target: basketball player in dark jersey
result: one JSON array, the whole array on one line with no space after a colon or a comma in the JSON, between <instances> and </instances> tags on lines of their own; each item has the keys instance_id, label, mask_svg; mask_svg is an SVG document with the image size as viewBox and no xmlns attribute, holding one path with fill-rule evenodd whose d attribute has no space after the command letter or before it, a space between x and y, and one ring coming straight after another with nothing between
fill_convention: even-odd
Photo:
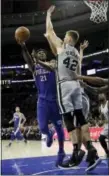
<instances>
[{"instance_id":1,"label":"basketball player in dark jersey","mask_svg":"<svg viewBox=\"0 0 109 176\"><path fill-rule=\"evenodd\" d=\"M55 127L56 133L57 131L59 145L58 158L57 156L56 166L62 165L61 164L65 156L64 147L64 134L63 130L62 117L59 113L59 109L57 101L57 92L56 87L55 72L51 70L53 69L46 70L40 63L42 59L46 64L47 56L47 54L45 50L41 49L36 52L34 49L32 52L32 58L28 51L26 47L25 43L20 43L20 41L17 42L21 45L24 59L27 63L29 67L29 69L32 73L35 80L36 87L38 91L37 111L37 117L39 126L41 133L46 134L47 136L47 145L49 148L52 144L53 140L53 133L50 129L49 131L48 125L49 121L51 121ZM53 63L52 59L49 63L52 64L50 63L54 64ZM39 61L37 64L37 57Z\"/></svg>"}]
</instances>

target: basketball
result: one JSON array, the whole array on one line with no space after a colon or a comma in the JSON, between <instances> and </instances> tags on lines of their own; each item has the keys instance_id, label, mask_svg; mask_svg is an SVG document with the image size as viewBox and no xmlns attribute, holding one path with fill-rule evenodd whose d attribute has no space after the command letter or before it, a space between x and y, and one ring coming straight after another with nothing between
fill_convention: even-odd
<instances>
[{"instance_id":1,"label":"basketball","mask_svg":"<svg viewBox=\"0 0 109 176\"><path fill-rule=\"evenodd\" d=\"M22 26L22 27L17 28L15 32L15 39L20 41L23 42L27 41L28 40L30 36L30 32L28 28Z\"/></svg>"}]
</instances>

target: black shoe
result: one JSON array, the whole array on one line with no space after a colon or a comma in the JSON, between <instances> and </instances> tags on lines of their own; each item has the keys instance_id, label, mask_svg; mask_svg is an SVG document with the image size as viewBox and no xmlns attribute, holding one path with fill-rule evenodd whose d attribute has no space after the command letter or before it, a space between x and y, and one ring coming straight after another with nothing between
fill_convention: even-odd
<instances>
[{"instance_id":1,"label":"black shoe","mask_svg":"<svg viewBox=\"0 0 109 176\"><path fill-rule=\"evenodd\" d=\"M92 148L92 149L88 151L88 155L86 161L90 163L89 164L86 170L87 173L89 171L92 170L98 166L96 165L99 165L101 161L102 160L98 157L97 152L95 148Z\"/></svg>"},{"instance_id":2,"label":"black shoe","mask_svg":"<svg viewBox=\"0 0 109 176\"><path fill-rule=\"evenodd\" d=\"M78 150L80 151L76 151L72 154L71 158L64 163L60 166L58 167L63 168L73 168L79 165L81 162L85 154L86 153L82 150Z\"/></svg>"},{"instance_id":3,"label":"black shoe","mask_svg":"<svg viewBox=\"0 0 109 176\"><path fill-rule=\"evenodd\" d=\"M93 162L96 158L97 154L97 151L94 147L92 148L89 150L88 149L87 159L86 157L86 162L90 162L89 163Z\"/></svg>"},{"instance_id":4,"label":"black shoe","mask_svg":"<svg viewBox=\"0 0 109 176\"><path fill-rule=\"evenodd\" d=\"M94 161L89 163L89 164L86 170L85 169L86 172L90 171L94 169L101 163L101 159L99 157Z\"/></svg>"},{"instance_id":5,"label":"black shoe","mask_svg":"<svg viewBox=\"0 0 109 176\"><path fill-rule=\"evenodd\" d=\"M76 166L77 164L77 157L78 153L77 155L78 152L73 152L73 153L70 159L66 161L65 162L64 164L63 162L59 168L72 168Z\"/></svg>"},{"instance_id":6,"label":"black shoe","mask_svg":"<svg viewBox=\"0 0 109 176\"><path fill-rule=\"evenodd\" d=\"M83 159L84 155L85 155L85 151L84 151L80 149L79 153L78 151L78 155L77 164L79 165Z\"/></svg>"}]
</instances>

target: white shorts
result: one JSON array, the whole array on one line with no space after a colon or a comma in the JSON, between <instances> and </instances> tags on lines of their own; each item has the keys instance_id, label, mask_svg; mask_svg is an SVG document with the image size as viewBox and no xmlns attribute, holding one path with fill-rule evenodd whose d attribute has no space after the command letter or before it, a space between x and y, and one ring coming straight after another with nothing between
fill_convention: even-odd
<instances>
[{"instance_id":1,"label":"white shorts","mask_svg":"<svg viewBox=\"0 0 109 176\"><path fill-rule=\"evenodd\" d=\"M88 117L90 109L90 102L88 96L84 93L82 93L82 101L83 107L82 111L83 109L83 114L86 120L88 119ZM74 118L74 124L77 128L77 120L75 116L72 118ZM73 112L71 113L72 115L73 116Z\"/></svg>"},{"instance_id":2,"label":"white shorts","mask_svg":"<svg viewBox=\"0 0 109 176\"><path fill-rule=\"evenodd\" d=\"M69 112L73 112L76 109L82 109L82 95L81 88L79 82L80 81L64 81L66 82L58 83L57 86L58 100L61 113L62 114Z\"/></svg>"},{"instance_id":3,"label":"white shorts","mask_svg":"<svg viewBox=\"0 0 109 176\"><path fill-rule=\"evenodd\" d=\"M101 135L104 135L107 139L109 135L109 125L107 124L105 124L103 131L102 130Z\"/></svg>"}]
</instances>

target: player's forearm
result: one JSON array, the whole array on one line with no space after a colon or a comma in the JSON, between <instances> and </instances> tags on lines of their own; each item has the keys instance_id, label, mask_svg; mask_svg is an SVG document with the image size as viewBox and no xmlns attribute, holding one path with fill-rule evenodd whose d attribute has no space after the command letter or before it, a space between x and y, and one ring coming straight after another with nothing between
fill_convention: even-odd
<instances>
[{"instance_id":1,"label":"player's forearm","mask_svg":"<svg viewBox=\"0 0 109 176\"><path fill-rule=\"evenodd\" d=\"M10 125L13 121L13 119L9 121L9 123Z\"/></svg>"},{"instance_id":2,"label":"player's forearm","mask_svg":"<svg viewBox=\"0 0 109 176\"><path fill-rule=\"evenodd\" d=\"M46 62L46 63L40 60L38 60L38 63L44 67L46 69L50 71L53 71L55 68L54 69L53 65L50 64Z\"/></svg>"},{"instance_id":3,"label":"player's forearm","mask_svg":"<svg viewBox=\"0 0 109 176\"><path fill-rule=\"evenodd\" d=\"M56 56L57 56L57 50L51 40L49 34L45 34L45 36L48 42L53 54Z\"/></svg>"},{"instance_id":4,"label":"player's forearm","mask_svg":"<svg viewBox=\"0 0 109 176\"><path fill-rule=\"evenodd\" d=\"M22 123L22 125L24 125L26 121L26 119L24 119Z\"/></svg>"},{"instance_id":5,"label":"player's forearm","mask_svg":"<svg viewBox=\"0 0 109 176\"><path fill-rule=\"evenodd\" d=\"M85 81L93 84L97 84L101 85L105 84L105 82L103 78L97 77L85 76L79 75L78 74L77 79L84 80Z\"/></svg>"},{"instance_id":6,"label":"player's forearm","mask_svg":"<svg viewBox=\"0 0 109 176\"><path fill-rule=\"evenodd\" d=\"M21 47L22 47L22 51L23 57L25 61L28 65L30 71L33 72L34 72L34 63L31 56L28 51L28 49L27 49L25 44L22 44Z\"/></svg>"},{"instance_id":7,"label":"player's forearm","mask_svg":"<svg viewBox=\"0 0 109 176\"><path fill-rule=\"evenodd\" d=\"M53 25L51 19L51 14L47 13L46 20L46 31L49 32L53 30Z\"/></svg>"},{"instance_id":8,"label":"player's forearm","mask_svg":"<svg viewBox=\"0 0 109 176\"><path fill-rule=\"evenodd\" d=\"M83 57L83 49L80 49L80 60L82 63Z\"/></svg>"}]
</instances>

